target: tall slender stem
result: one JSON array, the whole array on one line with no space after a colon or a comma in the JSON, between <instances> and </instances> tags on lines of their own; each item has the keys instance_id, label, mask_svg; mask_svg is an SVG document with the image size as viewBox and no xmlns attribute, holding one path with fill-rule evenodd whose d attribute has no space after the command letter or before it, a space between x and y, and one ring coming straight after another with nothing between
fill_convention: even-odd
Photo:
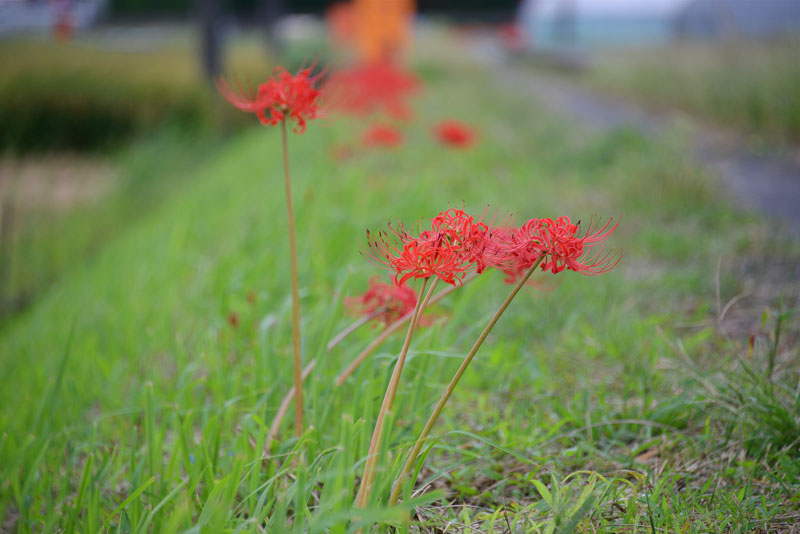
<instances>
[{"instance_id":1,"label":"tall slender stem","mask_svg":"<svg viewBox=\"0 0 800 534\"><path fill-rule=\"evenodd\" d=\"M434 279L433 283L424 298L418 299L415 309L410 321L406 337L389 382L376 422L356 501L356 506L362 508L366 505L375 476L375 468L383 434L385 416L392 406L399 383L400 376L402 371L413 333L420 316L429 300L438 280ZM419 295L424 294L428 281L427 277L423 282Z\"/></svg>"},{"instance_id":2,"label":"tall slender stem","mask_svg":"<svg viewBox=\"0 0 800 534\"><path fill-rule=\"evenodd\" d=\"M412 317L414 311L410 311L390 325L377 336L351 363L336 379L336 387L341 386L363 361L392 334L396 331ZM445 297L477 276L474 272L465 278L460 286L449 286L432 298L426 306L432 305L439 302Z\"/></svg>"},{"instance_id":3,"label":"tall slender stem","mask_svg":"<svg viewBox=\"0 0 800 534\"><path fill-rule=\"evenodd\" d=\"M295 401L295 428L297 437L301 437L303 433L303 414L302 369L299 294L298 268L295 224L290 179L287 133L287 126L285 120L281 122L286 200L290 246L291 274L292 308L293 346Z\"/></svg>"},{"instance_id":4,"label":"tall slender stem","mask_svg":"<svg viewBox=\"0 0 800 534\"><path fill-rule=\"evenodd\" d=\"M413 314L413 309L394 322L385 329L366 347L336 379L336 387L341 386L344 382L364 360L404 324L409 321ZM267 440L264 446L264 456L269 455L269 447L278 434L279 428L291 402L294 397L295 389L292 385L282 400L270 426ZM426 308L437 303L461 286L448 286L447 288L433 296L427 304ZM316 364L316 359L312 359L304 368L302 374L302 379L305 380L314 368ZM328 345L329 350L345 338L340 333ZM476 277L477 273L471 273L462 281L462 286Z\"/></svg>"},{"instance_id":5,"label":"tall slender stem","mask_svg":"<svg viewBox=\"0 0 800 534\"><path fill-rule=\"evenodd\" d=\"M386 306L382 306L372 312L362 316L355 321L331 339L326 347L327 351L331 350L345 338L359 328L382 313L386 311Z\"/></svg>"},{"instance_id":6,"label":"tall slender stem","mask_svg":"<svg viewBox=\"0 0 800 534\"><path fill-rule=\"evenodd\" d=\"M473 358L498 320L541 262L543 258L539 258L528 270L518 282L484 329L469 352L465 357L437 404L412 449L404 466L393 487L389 500L390 505L394 504L399 497L403 481L413 466L426 439L463 374Z\"/></svg>"},{"instance_id":7,"label":"tall slender stem","mask_svg":"<svg viewBox=\"0 0 800 534\"><path fill-rule=\"evenodd\" d=\"M278 433L282 421L288 410L289 406L295 395L296 387L292 386L282 400L270 426L265 444L263 450L263 455L268 456L270 452L270 448ZM316 359L312 359L303 370L301 377L304 381L307 377L316 366Z\"/></svg>"}]
</instances>

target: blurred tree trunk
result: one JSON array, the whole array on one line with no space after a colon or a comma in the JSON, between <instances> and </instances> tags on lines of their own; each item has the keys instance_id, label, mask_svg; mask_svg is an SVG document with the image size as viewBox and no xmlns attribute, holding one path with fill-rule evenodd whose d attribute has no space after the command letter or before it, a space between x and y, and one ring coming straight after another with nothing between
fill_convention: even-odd
<instances>
[{"instance_id":1,"label":"blurred tree trunk","mask_svg":"<svg viewBox=\"0 0 800 534\"><path fill-rule=\"evenodd\" d=\"M221 72L220 55L220 28L219 26L220 16L218 0L198 0L199 4L200 32L200 49L201 57L204 73L212 85Z\"/></svg>"}]
</instances>

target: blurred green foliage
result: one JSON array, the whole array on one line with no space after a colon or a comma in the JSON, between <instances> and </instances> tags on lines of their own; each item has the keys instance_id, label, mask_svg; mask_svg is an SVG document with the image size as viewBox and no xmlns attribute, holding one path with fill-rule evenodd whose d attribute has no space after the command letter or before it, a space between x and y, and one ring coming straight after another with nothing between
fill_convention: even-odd
<instances>
[{"instance_id":1,"label":"blurred green foliage","mask_svg":"<svg viewBox=\"0 0 800 534\"><path fill-rule=\"evenodd\" d=\"M617 51L590 74L594 82L604 88L639 98L654 105L680 108L695 115L754 134L787 141L800 141L800 35L786 35L781 37L762 41L728 40L712 43L690 42L672 44L663 48Z\"/></svg>"},{"instance_id":2,"label":"blurred green foliage","mask_svg":"<svg viewBox=\"0 0 800 534\"><path fill-rule=\"evenodd\" d=\"M87 40L75 43L17 41L2 43L0 49L0 148L17 152L57 149L103 149L115 146L131 137L148 133L165 123L189 131L207 130L217 123L246 124L248 117L219 102L214 90L203 76L194 50L188 43L123 51L118 43L99 40ZM265 50L254 42L232 46L225 61L228 69L250 79L258 80L272 69Z\"/></svg>"}]
</instances>

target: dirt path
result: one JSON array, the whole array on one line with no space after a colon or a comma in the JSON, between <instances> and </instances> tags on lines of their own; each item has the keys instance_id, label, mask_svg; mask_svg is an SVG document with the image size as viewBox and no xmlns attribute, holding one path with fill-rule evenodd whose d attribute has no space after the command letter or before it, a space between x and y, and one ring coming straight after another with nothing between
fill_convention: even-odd
<instances>
[{"instance_id":1,"label":"dirt path","mask_svg":"<svg viewBox=\"0 0 800 534\"><path fill-rule=\"evenodd\" d=\"M692 122L689 131L689 142L699 162L718 175L733 195L744 207L784 220L793 232L800 233L800 161L787 154L772 152L756 153L748 147L745 139ZM602 95L553 75L507 64L495 64L493 68L501 70L501 79L523 88L549 108L568 117L583 127L600 131L605 131L621 127L633 127L648 135L657 135L674 126L682 118L676 113L657 113L639 108L627 101Z\"/></svg>"}]
</instances>

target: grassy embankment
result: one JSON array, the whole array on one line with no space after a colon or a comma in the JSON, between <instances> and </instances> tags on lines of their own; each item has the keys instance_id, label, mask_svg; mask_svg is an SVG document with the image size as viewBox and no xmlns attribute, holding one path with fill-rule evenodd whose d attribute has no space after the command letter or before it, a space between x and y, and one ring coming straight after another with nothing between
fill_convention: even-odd
<instances>
[{"instance_id":1,"label":"grassy embankment","mask_svg":"<svg viewBox=\"0 0 800 534\"><path fill-rule=\"evenodd\" d=\"M796 281L780 274L797 262L798 249L770 224L731 209L709 178L691 165L678 139L650 140L622 131L587 139L509 88L500 89L482 72L465 66L429 64L423 69L428 80L404 146L394 151L359 152L343 163L330 160L330 147L356 139L359 130L350 124L311 125L305 135L290 138L299 231L306 359L316 355L320 362L307 383L307 465L298 472L291 459L299 444L287 424L270 460L260 455L268 423L291 382L288 270L278 132L258 129L239 136L191 176L191 183L129 226L85 264L73 269L30 309L0 331L0 516L11 531L120 532L220 532L345 531L348 518L401 520L402 510L353 511L353 493L382 391L401 340L394 337L338 390L332 379L377 331L364 328L327 355L323 349L330 336L349 322L341 311L341 297L361 292L377 270L359 255L366 227L382 227L388 218L412 221L464 202L474 212L488 205L527 217L566 214L586 221L594 214L625 216L612 241L628 254L615 272L599 277L537 274L538 287L520 295L479 354L434 432L438 438L418 479L439 491L418 501L416 519L424 524L490 531L734 532L787 530L798 519L800 407L797 316L777 313L779 293L796 294ZM401 450L413 439L459 360L506 292L500 273L489 272L432 310L441 317L417 338L403 377L377 488L390 484ZM452 152L431 142L427 126L445 116L461 117L479 129L481 142L472 151ZM733 300L752 280L765 300ZM748 355L747 335L756 334L754 351ZM760 272L772 271L766 288Z\"/></svg>"},{"instance_id":2,"label":"grassy embankment","mask_svg":"<svg viewBox=\"0 0 800 534\"><path fill-rule=\"evenodd\" d=\"M163 29L129 30L121 37L112 32L89 34L68 43L16 40L0 43L0 149L0 212L0 321L23 309L65 271L83 261L129 223L161 201L175 187L191 181L191 173L216 151L222 138L214 131L223 123L228 131L249 123L244 116L219 103L201 71L195 48L187 31ZM233 40L225 52L225 67L253 79L269 70L269 60L260 42L248 37Z\"/></svg>"},{"instance_id":3,"label":"grassy embankment","mask_svg":"<svg viewBox=\"0 0 800 534\"><path fill-rule=\"evenodd\" d=\"M772 140L795 143L800 142L800 65L797 59L800 52L800 36L792 35L765 41L732 40L715 43L685 42L662 47L620 51L600 57L601 61L588 75L592 83L604 89L633 97L649 104L666 108L678 108L698 117L757 136Z\"/></svg>"}]
</instances>

